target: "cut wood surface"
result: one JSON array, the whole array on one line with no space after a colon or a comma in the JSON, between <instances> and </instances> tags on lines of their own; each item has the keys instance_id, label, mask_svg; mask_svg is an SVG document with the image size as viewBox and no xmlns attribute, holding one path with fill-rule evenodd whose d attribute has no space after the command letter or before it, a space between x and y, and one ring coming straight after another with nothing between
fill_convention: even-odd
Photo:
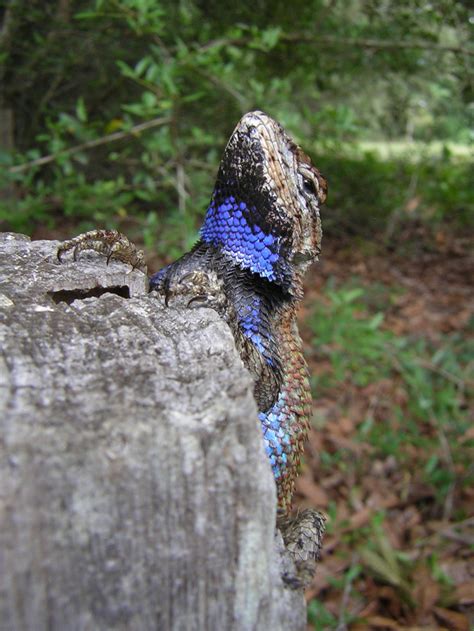
<instances>
[{"instance_id":1,"label":"cut wood surface","mask_svg":"<svg viewBox=\"0 0 474 631\"><path fill-rule=\"evenodd\" d=\"M146 276L119 262L106 265L104 258L94 254L60 265L56 259L57 241L32 241L22 235L0 235L0 626L2 631L168 629L304 629L305 609L302 593L285 589L279 574L286 563L280 539L274 533L276 499L273 478L264 452L250 378L236 351L229 329L211 309L164 308L162 298L148 293Z\"/></svg>"}]
</instances>

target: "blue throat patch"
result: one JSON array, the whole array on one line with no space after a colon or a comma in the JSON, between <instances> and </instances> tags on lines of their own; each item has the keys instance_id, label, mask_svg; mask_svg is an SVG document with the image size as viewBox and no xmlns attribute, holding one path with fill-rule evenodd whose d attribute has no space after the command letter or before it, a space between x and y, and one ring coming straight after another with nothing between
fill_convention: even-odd
<instances>
[{"instance_id":1,"label":"blue throat patch","mask_svg":"<svg viewBox=\"0 0 474 631\"><path fill-rule=\"evenodd\" d=\"M230 257L240 268L249 270L270 281L277 281L276 265L280 258L280 252L279 239L273 235L265 232L258 226L254 224L250 224L247 218L248 208L246 203L237 201L233 195L217 201L217 196L215 191L205 217L204 223L201 229L201 238L205 243L218 246L224 254Z\"/></svg>"}]
</instances>

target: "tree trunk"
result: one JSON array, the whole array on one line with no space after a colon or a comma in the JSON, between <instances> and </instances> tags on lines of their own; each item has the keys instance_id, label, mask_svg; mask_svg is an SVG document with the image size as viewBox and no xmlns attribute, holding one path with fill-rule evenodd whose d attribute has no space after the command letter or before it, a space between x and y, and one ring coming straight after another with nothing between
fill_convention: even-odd
<instances>
[{"instance_id":1,"label":"tree trunk","mask_svg":"<svg viewBox=\"0 0 474 631\"><path fill-rule=\"evenodd\" d=\"M147 293L146 276L116 261L108 265L95 254L61 265L55 260L56 242L47 241L30 242L26 236L5 234L0 240L0 520L0 627L9 631L194 629L198 630L303 629L306 623L303 593L286 589L279 575L289 562L275 533L275 486L264 451L250 379L237 354L228 328L211 309L164 308L161 298Z\"/></svg>"}]
</instances>

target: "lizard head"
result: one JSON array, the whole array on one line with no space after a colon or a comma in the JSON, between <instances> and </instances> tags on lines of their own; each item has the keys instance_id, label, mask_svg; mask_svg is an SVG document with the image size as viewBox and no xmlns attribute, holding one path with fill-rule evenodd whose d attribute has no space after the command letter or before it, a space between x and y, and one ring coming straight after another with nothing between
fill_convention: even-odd
<instances>
[{"instance_id":1,"label":"lizard head","mask_svg":"<svg viewBox=\"0 0 474 631\"><path fill-rule=\"evenodd\" d=\"M325 179L313 165L310 159L277 122L262 112L256 111L247 114L241 119L228 141L220 166L213 194L201 232L202 240L217 247L237 265L281 286L284 291L296 297L301 297L303 274L320 253L322 232L319 210L326 197L327 187Z\"/></svg>"}]
</instances>

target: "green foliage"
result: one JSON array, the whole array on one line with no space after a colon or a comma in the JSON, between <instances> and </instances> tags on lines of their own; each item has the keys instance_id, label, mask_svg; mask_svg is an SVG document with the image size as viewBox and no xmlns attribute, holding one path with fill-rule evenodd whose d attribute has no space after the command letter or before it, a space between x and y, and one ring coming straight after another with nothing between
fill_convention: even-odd
<instances>
[{"instance_id":1,"label":"green foliage","mask_svg":"<svg viewBox=\"0 0 474 631\"><path fill-rule=\"evenodd\" d=\"M474 225L474 204L471 184L473 163L469 158L461 159L451 156L448 152L440 156L430 156L422 154L419 147L415 149L415 161L413 155L400 157L382 157L374 152L367 153L354 157L350 146L346 146L342 154L319 154L315 149L316 163L320 165L330 184L328 207L324 212L324 226L326 231L339 234L356 234L371 238L376 233L385 233L388 242L394 235L415 222L419 222L434 230L442 222L460 227Z\"/></svg>"},{"instance_id":2,"label":"green foliage","mask_svg":"<svg viewBox=\"0 0 474 631\"><path fill-rule=\"evenodd\" d=\"M37 225L60 227L62 217L80 225L128 226L132 218L136 232L145 236L147 245L162 252L179 251L193 240L207 204L222 148L241 113L254 108L262 108L285 124L304 145L313 148L330 181L330 210L325 228L365 232L382 229L393 214L402 212L415 177L424 200L419 213L430 220L453 216L468 219L468 169L447 158L442 163L421 161L416 168L366 155L353 160L340 155L339 147L355 140L412 137L430 140L433 136L468 142L470 85L469 74L459 70L469 57L442 49L447 46L460 50L469 46L468 13L462 2L420 3L416 0L362 3L316 0L296 4L244 2L232 7L211 0L174 3L169 0L86 0L70 4L21 0L12 4L13 17L3 38L0 103L14 110L16 152L0 150L0 186L17 194L0 200L0 225L32 233ZM27 164L41 156L53 156L46 164ZM151 121L154 126L134 133L136 126ZM409 48L398 45L400 41L422 45ZM14 165L27 165L13 172Z\"/></svg>"},{"instance_id":3,"label":"green foliage","mask_svg":"<svg viewBox=\"0 0 474 631\"><path fill-rule=\"evenodd\" d=\"M398 336L383 326L384 315L369 306L373 301L373 292L357 284L357 280L345 286L327 289L323 300L317 303L309 323L314 334L313 344L318 357L330 360L331 371L314 379L315 397L321 396L342 383L359 388L390 378L406 395L406 403L401 407L395 403L382 421L369 414L358 430L360 438L368 442L380 457L394 456L401 464L406 457L404 447L409 443L420 450L420 469L426 482L434 488L441 498L445 497L454 481L456 463L466 465L466 449L455 447L470 426L466 403L468 384L472 382L472 358L474 354L474 343L460 333L445 337L442 342L435 344L427 339ZM345 453L341 451L321 456L322 464L330 469L336 466L344 470ZM447 443L452 446L448 458L445 451Z\"/></svg>"},{"instance_id":4,"label":"green foliage","mask_svg":"<svg viewBox=\"0 0 474 631\"><path fill-rule=\"evenodd\" d=\"M338 621L332 613L327 610L323 603L316 599L313 599L309 602L307 610L308 622L315 631L325 631L329 629L334 629L338 626Z\"/></svg>"},{"instance_id":5,"label":"green foliage","mask_svg":"<svg viewBox=\"0 0 474 631\"><path fill-rule=\"evenodd\" d=\"M383 525L385 516L381 513L374 516L370 528L368 537L359 548L359 552L361 559L370 572L387 584L391 585L401 592L402 597L409 605L413 606L413 585L411 579L414 564L401 552L394 549L389 540Z\"/></svg>"},{"instance_id":6,"label":"green foliage","mask_svg":"<svg viewBox=\"0 0 474 631\"><path fill-rule=\"evenodd\" d=\"M331 358L334 379L338 380L352 379L356 385L366 385L381 375L380 370L385 354L385 345L389 338L389 334L380 329L383 319L383 314L379 312L369 318L357 318L357 312L361 310L361 305L358 301L365 291L359 287L348 287L337 290L328 289L326 293L327 297L330 301L330 306L318 311L312 321L312 327L316 335L314 342L321 351L327 348Z\"/></svg>"}]
</instances>

